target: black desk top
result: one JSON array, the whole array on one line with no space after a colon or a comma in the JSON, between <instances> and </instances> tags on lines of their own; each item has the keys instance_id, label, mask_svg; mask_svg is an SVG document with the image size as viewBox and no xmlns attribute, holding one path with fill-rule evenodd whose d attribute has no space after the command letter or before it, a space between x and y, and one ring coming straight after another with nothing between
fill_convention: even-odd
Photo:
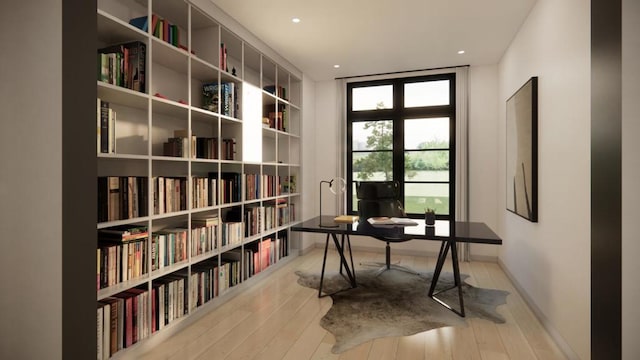
<instances>
[{"instance_id":1,"label":"black desk top","mask_svg":"<svg viewBox=\"0 0 640 360\"><path fill-rule=\"evenodd\" d=\"M370 236L386 241L397 242L412 240L425 240L444 241L449 240L451 231L449 221L438 220L433 227L424 226L424 219L412 219L419 224L415 226L392 226L388 225L374 226L365 221L357 222L351 224L337 223L333 220L335 216L324 216L310 219L292 227L292 231ZM455 239L458 242L502 245L502 240L486 224L478 222L469 222L455 221Z\"/></svg>"}]
</instances>

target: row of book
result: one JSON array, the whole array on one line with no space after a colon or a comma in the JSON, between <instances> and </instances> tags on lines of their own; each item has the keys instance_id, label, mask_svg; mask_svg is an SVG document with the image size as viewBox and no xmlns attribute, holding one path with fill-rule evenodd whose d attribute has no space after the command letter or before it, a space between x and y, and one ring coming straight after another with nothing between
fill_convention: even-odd
<instances>
[{"instance_id":1,"label":"row of book","mask_svg":"<svg viewBox=\"0 0 640 360\"><path fill-rule=\"evenodd\" d=\"M173 137L168 138L166 142L163 143L163 155L172 157L195 158L196 156L196 135L189 137L188 130L184 129L174 130Z\"/></svg>"},{"instance_id":2,"label":"row of book","mask_svg":"<svg viewBox=\"0 0 640 360\"><path fill-rule=\"evenodd\" d=\"M279 185L281 177L271 175L249 174L243 174L243 179L245 186L245 200L251 200L265 198L280 195L280 189Z\"/></svg>"},{"instance_id":3,"label":"row of book","mask_svg":"<svg viewBox=\"0 0 640 360\"><path fill-rule=\"evenodd\" d=\"M199 137L192 135L191 137L179 135L185 130L174 131L174 137L169 138L163 144L163 156L189 158L214 159L218 159L219 153L222 155L220 159L227 160L235 160L237 152L237 144L235 138L228 138L222 139L221 148L219 152L218 147L218 137Z\"/></svg>"},{"instance_id":4,"label":"row of book","mask_svg":"<svg viewBox=\"0 0 640 360\"><path fill-rule=\"evenodd\" d=\"M187 228L173 228L171 229L164 229L152 233L151 252L151 267L152 271L158 270L186 260L188 259L187 232Z\"/></svg>"},{"instance_id":5,"label":"row of book","mask_svg":"<svg viewBox=\"0 0 640 360\"><path fill-rule=\"evenodd\" d=\"M216 250L218 247L217 238L217 234L219 223L219 218L216 216L211 216L192 220L191 239L191 256L201 255Z\"/></svg>"},{"instance_id":6,"label":"row of book","mask_svg":"<svg viewBox=\"0 0 640 360\"><path fill-rule=\"evenodd\" d=\"M217 205L217 179L213 178L205 177L192 177L192 208L199 208Z\"/></svg>"},{"instance_id":7,"label":"row of book","mask_svg":"<svg viewBox=\"0 0 640 360\"><path fill-rule=\"evenodd\" d=\"M119 283L138 278L147 273L147 245L146 238L143 240L137 240L120 244L110 242L106 242L99 237L98 239L97 258L97 290L102 289Z\"/></svg>"},{"instance_id":8,"label":"row of book","mask_svg":"<svg viewBox=\"0 0 640 360\"><path fill-rule=\"evenodd\" d=\"M98 231L98 245L97 288L102 289L126 281L137 278L147 273L147 242L149 234L146 226L124 225ZM187 252L188 248L187 227L157 230L153 232L151 238L151 270L155 271L186 260L190 256ZM209 216L192 220L191 239L191 256L196 256L210 252L218 248L217 235L219 220L217 216ZM232 246L241 244L243 237L243 222L223 222L221 228L221 247ZM253 219L262 217L264 226L271 228L275 223L275 207L262 207L250 209L245 215L247 219L255 225ZM223 258L229 257L229 254L223 253Z\"/></svg>"},{"instance_id":9,"label":"row of book","mask_svg":"<svg viewBox=\"0 0 640 360\"><path fill-rule=\"evenodd\" d=\"M277 226L283 226L295 221L295 204L290 204L284 199L278 199L275 204L259 207L253 207L245 209L245 220L246 224L245 229L245 236L251 236L259 234L260 231L267 231Z\"/></svg>"},{"instance_id":10,"label":"row of book","mask_svg":"<svg viewBox=\"0 0 640 360\"><path fill-rule=\"evenodd\" d=\"M283 99L287 100L286 93L286 88L282 86L271 85L263 86L263 90L269 93L282 99Z\"/></svg>"},{"instance_id":11,"label":"row of book","mask_svg":"<svg viewBox=\"0 0 640 360\"><path fill-rule=\"evenodd\" d=\"M245 222L245 236L248 237L254 236L260 234L260 232L269 230L277 226L276 224L282 225L288 222L288 211L286 215L287 217L286 221L278 217L285 215L282 211L282 209L288 209L288 204L286 203L280 203L264 206L254 206L245 208L244 212Z\"/></svg>"},{"instance_id":12,"label":"row of book","mask_svg":"<svg viewBox=\"0 0 640 360\"><path fill-rule=\"evenodd\" d=\"M212 172L207 177L199 176L192 177L191 196L191 208L200 208L218 205L218 198L220 203L227 204L241 201L240 183L244 178L245 186L245 196L247 200L272 197L280 195L281 189L288 190L295 186L295 177L278 177L270 175L244 174L229 172L222 172L218 180L218 173ZM102 222L132 219L148 215L148 177L122 176L103 176L98 178L98 222ZM188 178L180 178L156 176L152 178L153 190L153 208L154 214L161 214L185 210L187 209L187 194Z\"/></svg>"},{"instance_id":13,"label":"row of book","mask_svg":"<svg viewBox=\"0 0 640 360\"><path fill-rule=\"evenodd\" d=\"M112 109L109 102L105 101L98 97L97 102L97 153L116 153L116 111Z\"/></svg>"},{"instance_id":14,"label":"row of book","mask_svg":"<svg viewBox=\"0 0 640 360\"><path fill-rule=\"evenodd\" d=\"M220 202L224 204L232 203L241 201L241 195L240 186L242 178L240 173L228 172L222 172L220 175L220 180L218 189L220 193ZM209 178L218 178L218 173L209 173Z\"/></svg>"},{"instance_id":15,"label":"row of book","mask_svg":"<svg viewBox=\"0 0 640 360\"><path fill-rule=\"evenodd\" d=\"M146 338L150 335L150 331L148 318L149 308L149 292L144 289L133 288L110 297L105 298L98 302L97 309L97 359L107 359L112 356L118 351L131 346L141 340Z\"/></svg>"},{"instance_id":16,"label":"row of book","mask_svg":"<svg viewBox=\"0 0 640 360\"><path fill-rule=\"evenodd\" d=\"M186 210L187 206L187 191L188 179L181 177L169 177L157 176L152 178L153 188L153 194L154 214L162 214Z\"/></svg>"},{"instance_id":17,"label":"row of book","mask_svg":"<svg viewBox=\"0 0 640 360\"><path fill-rule=\"evenodd\" d=\"M120 350L129 347L187 314L187 307L191 310L202 305L250 277L266 269L283 257L288 256L288 242L285 232L274 238L268 238L257 241L253 247L249 246L243 249L237 248L222 254L218 265L218 259L212 258L193 265L189 276L183 274L175 273L154 280L150 292L144 289L132 288L99 301L97 308L97 350L99 359L107 359Z\"/></svg>"},{"instance_id":18,"label":"row of book","mask_svg":"<svg viewBox=\"0 0 640 360\"><path fill-rule=\"evenodd\" d=\"M223 222L221 228L221 245L222 247L238 245L242 243L243 237L243 222L234 222L230 221L228 222Z\"/></svg>"},{"instance_id":19,"label":"row of book","mask_svg":"<svg viewBox=\"0 0 640 360\"><path fill-rule=\"evenodd\" d=\"M174 273L154 281L151 291L151 332L153 333L162 329L166 326L170 324L175 320L182 318L187 313L188 299L188 292L186 276Z\"/></svg>"},{"instance_id":20,"label":"row of book","mask_svg":"<svg viewBox=\"0 0 640 360\"><path fill-rule=\"evenodd\" d=\"M119 220L136 218L148 215L148 181L146 177L124 176L103 176L98 178L98 222L114 221Z\"/></svg>"},{"instance_id":21,"label":"row of book","mask_svg":"<svg viewBox=\"0 0 640 360\"><path fill-rule=\"evenodd\" d=\"M226 82L216 83L207 83L202 85L202 108L209 111L234 118L240 118L240 104L238 94L238 86L233 82Z\"/></svg>"},{"instance_id":22,"label":"row of book","mask_svg":"<svg viewBox=\"0 0 640 360\"><path fill-rule=\"evenodd\" d=\"M296 221L296 217L295 204L293 203L290 204L286 203L280 203L276 205L278 226L283 226L292 222Z\"/></svg>"},{"instance_id":23,"label":"row of book","mask_svg":"<svg viewBox=\"0 0 640 360\"><path fill-rule=\"evenodd\" d=\"M150 25L147 16L143 16L130 19L129 23L145 32L148 32L150 26L153 36L162 40L172 45L180 48L184 50L188 50L185 46L181 44L180 38L181 30L177 25L172 23L165 18L162 18L155 14L152 14L151 19L151 23Z\"/></svg>"},{"instance_id":24,"label":"row of book","mask_svg":"<svg viewBox=\"0 0 640 360\"><path fill-rule=\"evenodd\" d=\"M145 67L146 69L146 43L139 41L133 41L98 49L98 80L144 93L146 90Z\"/></svg>"},{"instance_id":25,"label":"row of book","mask_svg":"<svg viewBox=\"0 0 640 360\"><path fill-rule=\"evenodd\" d=\"M288 113L285 104L278 104L276 112L273 105L265 105L263 109L263 122L264 126L281 131L287 132L289 128L288 123Z\"/></svg>"},{"instance_id":26,"label":"row of book","mask_svg":"<svg viewBox=\"0 0 640 360\"><path fill-rule=\"evenodd\" d=\"M224 265L220 268L216 259L210 259L193 265L189 280L189 298L190 310L192 310L203 305L215 297L219 297L219 288L220 278L225 278Z\"/></svg>"},{"instance_id":27,"label":"row of book","mask_svg":"<svg viewBox=\"0 0 640 360\"><path fill-rule=\"evenodd\" d=\"M194 135L189 136L187 129L174 130L173 137L168 138L163 144L163 155L172 157L218 159L218 137L198 137ZM224 160L235 160L237 151L236 146L236 138L226 138L222 140L222 147L220 151Z\"/></svg>"}]
</instances>

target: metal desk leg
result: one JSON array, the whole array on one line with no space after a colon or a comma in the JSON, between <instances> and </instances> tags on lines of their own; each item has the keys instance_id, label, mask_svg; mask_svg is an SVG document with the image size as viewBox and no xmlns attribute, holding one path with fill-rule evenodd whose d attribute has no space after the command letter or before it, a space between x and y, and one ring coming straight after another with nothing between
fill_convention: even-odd
<instances>
[{"instance_id":1,"label":"metal desk leg","mask_svg":"<svg viewBox=\"0 0 640 360\"><path fill-rule=\"evenodd\" d=\"M350 281L352 288L356 287L355 276L354 270L352 265L350 269L349 264L346 259L344 252L344 247L340 243L336 235L332 233L331 235L334 241L334 243L339 254L340 255L341 267L344 266L344 269ZM350 241L348 241L349 249L350 247ZM351 258L352 256L351 252L350 254Z\"/></svg>"},{"instance_id":2,"label":"metal desk leg","mask_svg":"<svg viewBox=\"0 0 640 360\"><path fill-rule=\"evenodd\" d=\"M464 304L463 300L462 287L460 276L458 258L456 241L454 239L446 241L443 241L440 250L436 266L428 294L428 296L432 298L447 308L460 316L465 317ZM435 292L436 286L449 250L451 248L452 259L452 263L454 274L454 286L452 287ZM441 300L434 296L438 294L452 289L457 287L458 289L460 312Z\"/></svg>"},{"instance_id":3,"label":"metal desk leg","mask_svg":"<svg viewBox=\"0 0 640 360\"><path fill-rule=\"evenodd\" d=\"M351 264L351 269L353 272L354 284L356 280L356 275L354 265L351 247L349 235L347 234L343 234L342 236L344 242L344 237L346 237L348 246L349 248L349 252ZM344 246L343 244L343 248L344 250Z\"/></svg>"},{"instance_id":4,"label":"metal desk leg","mask_svg":"<svg viewBox=\"0 0 640 360\"><path fill-rule=\"evenodd\" d=\"M353 260L349 236L347 234L347 244L349 248L349 252L351 264L351 268L345 256L344 251L345 250L344 243L344 235L342 235L342 245L335 234L327 234L325 244L325 248L324 253L323 260L318 297L322 297L323 282L326 265L327 252L328 250L329 236L331 235L337 250L340 257L340 273L342 274L343 267L349 279L352 288L356 287L355 271L354 269Z\"/></svg>"},{"instance_id":5,"label":"metal desk leg","mask_svg":"<svg viewBox=\"0 0 640 360\"><path fill-rule=\"evenodd\" d=\"M325 244L324 254L322 268L320 281L318 297L322 297L323 280L324 276L326 261L328 247L329 239L329 234L327 233Z\"/></svg>"},{"instance_id":6,"label":"metal desk leg","mask_svg":"<svg viewBox=\"0 0 640 360\"><path fill-rule=\"evenodd\" d=\"M454 239L451 243L451 250L453 266L454 274L455 284L458 288L459 303L460 309L459 315L465 318L464 302L463 300L462 285L460 277L459 265L457 248L457 244ZM456 311L452 309L454 312Z\"/></svg>"},{"instance_id":7,"label":"metal desk leg","mask_svg":"<svg viewBox=\"0 0 640 360\"><path fill-rule=\"evenodd\" d=\"M350 243L350 239L348 234L341 234L341 245L343 250L346 250L345 245L345 237L347 242L350 257L351 265L351 269L353 272L354 279L355 277L355 270L353 260L352 252ZM340 266L339 273L342 274L343 272L343 265L341 261Z\"/></svg>"}]
</instances>

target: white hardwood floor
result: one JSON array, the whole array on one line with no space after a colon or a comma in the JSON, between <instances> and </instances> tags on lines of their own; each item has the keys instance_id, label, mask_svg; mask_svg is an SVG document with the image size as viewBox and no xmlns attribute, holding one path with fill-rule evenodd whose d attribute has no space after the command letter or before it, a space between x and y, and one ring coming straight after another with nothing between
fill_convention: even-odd
<instances>
[{"instance_id":1,"label":"white hardwood floor","mask_svg":"<svg viewBox=\"0 0 640 360\"><path fill-rule=\"evenodd\" d=\"M445 327L405 337L383 338L368 342L339 355L330 353L335 338L318 324L331 305L331 297L317 298L317 291L297 285L296 270L321 270L322 251L318 249L295 259L274 272L268 277L210 312L186 328L137 358L146 360L161 359L191 360L218 359L285 359L289 360L316 359L442 359L477 360L510 359L522 360L533 359L566 359L538 321L499 266L495 263L475 262L461 263L461 272L471 276L466 281L477 286L510 291L506 304L497 309L508 320L502 325L485 320L468 318L466 327ZM392 254L392 260L420 271L432 270L436 259ZM360 262L384 261L383 253L353 252L357 269ZM328 269L337 269L337 254L329 252Z\"/></svg>"}]
</instances>

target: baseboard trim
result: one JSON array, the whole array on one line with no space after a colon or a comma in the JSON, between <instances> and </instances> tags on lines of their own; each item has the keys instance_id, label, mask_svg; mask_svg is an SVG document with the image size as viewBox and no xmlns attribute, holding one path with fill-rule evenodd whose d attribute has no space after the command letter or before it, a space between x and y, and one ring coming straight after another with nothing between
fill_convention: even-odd
<instances>
[{"instance_id":1,"label":"baseboard trim","mask_svg":"<svg viewBox=\"0 0 640 360\"><path fill-rule=\"evenodd\" d=\"M542 325L567 358L571 360L580 360L579 356L575 353L559 332L553 325L551 321L546 317L526 291L518 282L501 259L498 257L497 262L500 267L507 276L518 292L532 311L534 315Z\"/></svg>"}]
</instances>

